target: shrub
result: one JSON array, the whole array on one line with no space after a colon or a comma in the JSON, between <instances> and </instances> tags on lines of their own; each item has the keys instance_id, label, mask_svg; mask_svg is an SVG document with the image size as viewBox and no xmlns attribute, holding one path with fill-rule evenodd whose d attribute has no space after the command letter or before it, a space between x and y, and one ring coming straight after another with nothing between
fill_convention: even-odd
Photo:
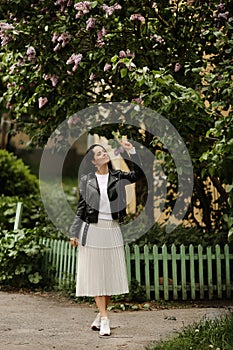
<instances>
[{"instance_id":1,"label":"shrub","mask_svg":"<svg viewBox=\"0 0 233 350\"><path fill-rule=\"evenodd\" d=\"M40 243L40 239L38 233L33 230L26 229L8 232L0 232L0 284L8 286L19 287L30 287L45 284L46 280L43 274L43 268L42 264L43 254L46 248L45 248L44 244Z\"/></svg>"},{"instance_id":2,"label":"shrub","mask_svg":"<svg viewBox=\"0 0 233 350\"><path fill-rule=\"evenodd\" d=\"M13 230L16 212L17 202L23 201L23 213L21 221L21 226L25 229L34 229L35 234L37 232L39 237L46 237L55 238L59 239L64 238L64 234L58 231L56 227L52 223L48 217L43 205L41 198L37 195L25 197L13 196L11 197L2 195L0 198L0 215L1 219L0 224L0 231L11 231Z\"/></svg>"},{"instance_id":3,"label":"shrub","mask_svg":"<svg viewBox=\"0 0 233 350\"><path fill-rule=\"evenodd\" d=\"M24 164L22 160L17 158L13 153L10 153L5 150L0 150L0 170L1 168L0 177L0 181L1 185L0 190L0 194L8 196L16 196L14 195L22 196L26 196L39 193L39 188L38 181L35 175L31 174L29 168Z\"/></svg>"}]
</instances>

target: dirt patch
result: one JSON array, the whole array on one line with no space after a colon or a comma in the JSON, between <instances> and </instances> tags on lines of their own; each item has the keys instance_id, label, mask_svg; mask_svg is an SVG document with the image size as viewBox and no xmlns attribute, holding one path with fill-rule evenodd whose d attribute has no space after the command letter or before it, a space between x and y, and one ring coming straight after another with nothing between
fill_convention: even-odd
<instances>
[{"instance_id":1,"label":"dirt patch","mask_svg":"<svg viewBox=\"0 0 233 350\"><path fill-rule=\"evenodd\" d=\"M213 319L226 314L229 310L233 311L233 303L227 302L208 302L208 304L202 303L186 303L175 308L158 305L151 303L150 311L110 311L109 316L111 323L111 337L100 337L98 332L93 332L90 328L90 324L97 314L94 305L84 304L76 304L61 295L57 293L33 293L25 294L13 292L0 292L0 326L1 350L94 350L98 349L109 350L141 350L146 348L150 344L175 335L188 325L197 322L203 318Z\"/></svg>"}]
</instances>

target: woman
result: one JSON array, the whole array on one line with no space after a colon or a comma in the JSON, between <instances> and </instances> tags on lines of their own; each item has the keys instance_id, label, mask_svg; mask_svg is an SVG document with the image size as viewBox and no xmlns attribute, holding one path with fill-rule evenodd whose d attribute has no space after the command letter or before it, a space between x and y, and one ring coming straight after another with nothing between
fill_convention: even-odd
<instances>
[{"instance_id":1,"label":"woman","mask_svg":"<svg viewBox=\"0 0 233 350\"><path fill-rule=\"evenodd\" d=\"M107 308L111 295L117 295L124 294L129 292L124 250L124 244L122 235L119 224L123 223L126 212L126 203L125 184L136 182L143 172L138 168L132 171L126 172L119 170L113 170L109 156L105 148L97 144L93 144L87 151L83 164L86 169L80 179L79 186L79 200L76 215L70 230L70 242L75 247L79 245L78 258L78 265L76 291L76 296L87 296L94 297L99 312L91 327L94 330L99 330L99 335L110 335L110 323L107 313ZM140 161L134 147L130 142L124 140L119 143L130 155L131 160L138 164Z\"/></svg>"}]
</instances>

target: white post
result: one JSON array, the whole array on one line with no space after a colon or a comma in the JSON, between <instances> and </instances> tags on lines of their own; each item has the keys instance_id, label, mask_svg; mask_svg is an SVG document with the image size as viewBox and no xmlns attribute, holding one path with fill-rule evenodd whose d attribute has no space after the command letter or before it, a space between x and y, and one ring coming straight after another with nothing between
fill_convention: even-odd
<instances>
[{"instance_id":1,"label":"white post","mask_svg":"<svg viewBox=\"0 0 233 350\"><path fill-rule=\"evenodd\" d=\"M14 230L15 230L19 229L21 225L21 221L23 209L23 204L22 202L18 202L17 205L15 220L14 225Z\"/></svg>"}]
</instances>

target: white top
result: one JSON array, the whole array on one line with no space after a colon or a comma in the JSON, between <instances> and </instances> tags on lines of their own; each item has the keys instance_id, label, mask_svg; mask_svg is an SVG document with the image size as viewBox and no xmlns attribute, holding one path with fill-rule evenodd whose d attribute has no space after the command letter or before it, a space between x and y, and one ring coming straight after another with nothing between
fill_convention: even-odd
<instances>
[{"instance_id":1,"label":"white top","mask_svg":"<svg viewBox=\"0 0 233 350\"><path fill-rule=\"evenodd\" d=\"M98 218L100 219L107 220L113 220L112 218L111 211L110 202L108 197L107 190L108 181L109 173L105 174L101 174L95 173L98 183L100 191L100 199L99 210L99 214ZM135 148L134 147L128 152L131 154L135 154L136 152Z\"/></svg>"},{"instance_id":2,"label":"white top","mask_svg":"<svg viewBox=\"0 0 233 350\"><path fill-rule=\"evenodd\" d=\"M101 219L108 220L112 220L111 210L110 203L107 192L107 187L109 174L97 174L96 172L95 176L96 175L100 191L100 199L99 210L99 214L98 218Z\"/></svg>"}]
</instances>

